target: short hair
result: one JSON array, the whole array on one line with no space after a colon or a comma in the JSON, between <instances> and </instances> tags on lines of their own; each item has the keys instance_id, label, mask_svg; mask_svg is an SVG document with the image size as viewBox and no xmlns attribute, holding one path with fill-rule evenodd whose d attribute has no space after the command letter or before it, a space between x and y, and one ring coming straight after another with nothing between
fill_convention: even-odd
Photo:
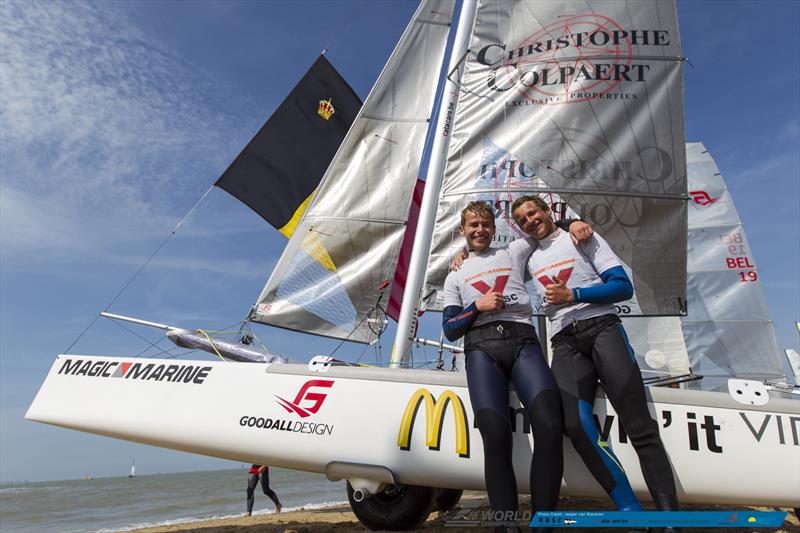
<instances>
[{"instance_id":1,"label":"short hair","mask_svg":"<svg viewBox=\"0 0 800 533\"><path fill-rule=\"evenodd\" d=\"M470 201L461 212L461 216L460 225L463 227L465 223L467 211L479 216L483 216L488 218L494 223L494 213L488 201Z\"/></svg>"},{"instance_id":2,"label":"short hair","mask_svg":"<svg viewBox=\"0 0 800 533\"><path fill-rule=\"evenodd\" d=\"M513 213L523 204L530 201L539 208L545 212L550 211L550 207L548 205L541 197L534 195L523 195L515 200L512 205L511 213L513 218Z\"/></svg>"}]
</instances>

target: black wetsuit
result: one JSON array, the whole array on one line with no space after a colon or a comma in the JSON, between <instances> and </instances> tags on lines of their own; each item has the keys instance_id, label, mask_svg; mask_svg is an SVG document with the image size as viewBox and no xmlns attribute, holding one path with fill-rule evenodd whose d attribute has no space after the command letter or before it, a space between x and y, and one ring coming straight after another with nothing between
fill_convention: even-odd
<instances>
[{"instance_id":1,"label":"black wetsuit","mask_svg":"<svg viewBox=\"0 0 800 533\"><path fill-rule=\"evenodd\" d=\"M595 235L588 241L575 246L566 233L557 230L539 241L539 246L530 257L528 266L537 292L554 332L551 341L553 348L552 370L561 392L566 431L574 446L594 477L607 492L620 510L640 510L641 506L633 492L624 470L610 447L600 436L593 418L593 407L597 385L599 380L638 456L644 479L659 510L677 510L675 483L668 457L660 438L658 425L649 412L641 373L621 322L612 304L629 299L633 294L633 287L618 258L602 237ZM558 278L572 293L572 302L563 304L550 303L547 299L547 287Z\"/></svg>"},{"instance_id":2,"label":"black wetsuit","mask_svg":"<svg viewBox=\"0 0 800 533\"><path fill-rule=\"evenodd\" d=\"M471 256L458 272L451 272L445 284L445 303L443 329L448 339L453 340L465 335L466 368L471 404L484 447L486 488L493 511L515 512L518 508L518 495L512 460L512 427L509 412L509 381L511 381L530 421L534 438L534 451L529 475L534 511L554 510L557 505L563 469L563 430L560 397L557 386L544 357L531 318L532 313L523 278L524 264L530 252L519 242L506 249L490 249ZM506 304L502 310L482 313L477 310L475 299L490 289L503 294Z\"/></svg>"},{"instance_id":3,"label":"black wetsuit","mask_svg":"<svg viewBox=\"0 0 800 533\"><path fill-rule=\"evenodd\" d=\"M529 477L534 511L556 510L563 471L562 426L561 405L557 385L544 358L534 326L511 322L491 322L468 332L465 339L466 367L471 403L484 445L485 473L487 489L493 510L516 511L518 507L518 496L512 461L512 435L509 405L509 380L513 385L529 419L534 439L534 448Z\"/></svg>"},{"instance_id":4,"label":"black wetsuit","mask_svg":"<svg viewBox=\"0 0 800 533\"><path fill-rule=\"evenodd\" d=\"M260 476L262 490L274 503L277 509L281 506L276 493L269 487L269 472L268 468L259 474L258 471L261 465L257 465L253 464L248 474L247 495L247 512L252 513L254 502L254 497L255 489L258 484Z\"/></svg>"},{"instance_id":5,"label":"black wetsuit","mask_svg":"<svg viewBox=\"0 0 800 533\"><path fill-rule=\"evenodd\" d=\"M560 388L565 415L565 428L575 448L593 475L621 510L637 510L641 508L632 491L626 475L614 455L599 436L592 412L597 385L599 380L638 456L644 478L653 499L660 510L678 510L673 473L659 434L658 423L650 416L641 373L618 316L614 315L603 315L598 317L577 321L558 332L551 340L554 354L552 369Z\"/></svg>"}]
</instances>

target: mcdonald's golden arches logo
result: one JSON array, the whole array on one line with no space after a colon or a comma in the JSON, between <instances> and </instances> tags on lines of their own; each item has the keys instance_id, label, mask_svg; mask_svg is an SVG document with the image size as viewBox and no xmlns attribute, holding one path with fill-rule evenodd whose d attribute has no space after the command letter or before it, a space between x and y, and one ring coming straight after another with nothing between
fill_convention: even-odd
<instances>
[{"instance_id":1,"label":"mcdonald's golden arches logo","mask_svg":"<svg viewBox=\"0 0 800 533\"><path fill-rule=\"evenodd\" d=\"M437 401L427 389L421 387L413 394L408 402L402 418L398 435L398 446L404 450L410 450L412 432L418 410L424 401L425 415L426 444L430 450L440 450L441 436L447 407L452 406L452 412L455 423L456 435L455 449L458 455L465 458L469 458L469 435L467 417L463 403L457 394L450 390L444 391Z\"/></svg>"}]
</instances>

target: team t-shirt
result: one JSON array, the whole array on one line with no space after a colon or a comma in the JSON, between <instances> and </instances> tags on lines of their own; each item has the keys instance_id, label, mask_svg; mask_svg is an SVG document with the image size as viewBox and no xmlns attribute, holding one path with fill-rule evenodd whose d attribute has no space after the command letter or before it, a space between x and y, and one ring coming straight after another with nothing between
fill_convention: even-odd
<instances>
[{"instance_id":1,"label":"team t-shirt","mask_svg":"<svg viewBox=\"0 0 800 533\"><path fill-rule=\"evenodd\" d=\"M450 272L445 280L443 306L457 306L465 308L491 290L502 293L505 301L505 306L501 310L480 313L474 323L473 327L496 321L508 321L532 324L532 312L529 297L524 284L525 264L536 245L535 239L526 238L514 240L507 248L491 248L481 253L471 252L469 256L463 263L459 270Z\"/></svg>"},{"instance_id":2,"label":"team t-shirt","mask_svg":"<svg viewBox=\"0 0 800 533\"><path fill-rule=\"evenodd\" d=\"M603 283L600 274L613 267L621 266L621 262L604 239L595 233L588 241L575 245L567 232L557 228L550 236L540 241L528 260L528 270L544 311L551 323L550 336L558 332L574 320L581 320L607 314L616 314L615 306L604 304L578 303L555 305L547 304L545 297L545 288L552 283L554 277L564 281L566 286L571 289L595 286Z\"/></svg>"}]
</instances>

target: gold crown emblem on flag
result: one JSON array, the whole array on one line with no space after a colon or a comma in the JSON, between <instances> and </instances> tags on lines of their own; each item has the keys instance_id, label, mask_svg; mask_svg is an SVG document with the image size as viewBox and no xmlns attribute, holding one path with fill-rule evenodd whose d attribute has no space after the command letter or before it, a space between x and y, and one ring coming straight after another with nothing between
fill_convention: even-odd
<instances>
[{"instance_id":1,"label":"gold crown emblem on flag","mask_svg":"<svg viewBox=\"0 0 800 533\"><path fill-rule=\"evenodd\" d=\"M329 120L332 115L334 114L335 110L331 102L330 98L327 100L320 100L319 104L318 111L317 111L320 116L326 120Z\"/></svg>"}]
</instances>

